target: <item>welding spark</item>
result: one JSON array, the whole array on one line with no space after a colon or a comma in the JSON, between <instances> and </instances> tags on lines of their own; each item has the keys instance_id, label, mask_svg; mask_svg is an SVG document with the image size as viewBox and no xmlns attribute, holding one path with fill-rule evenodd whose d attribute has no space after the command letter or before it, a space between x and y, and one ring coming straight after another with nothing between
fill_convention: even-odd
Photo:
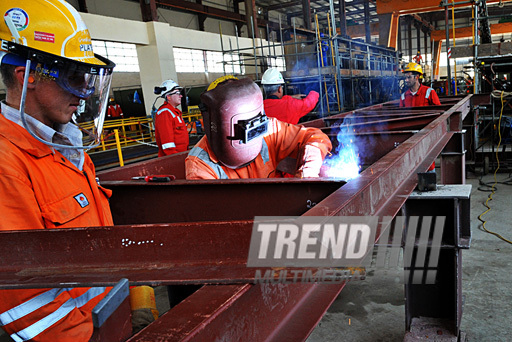
<instances>
[{"instance_id":1,"label":"welding spark","mask_svg":"<svg viewBox=\"0 0 512 342\"><path fill-rule=\"evenodd\" d=\"M327 177L332 178L337 178L345 180L349 180L357 177L361 169L360 164L359 154L355 143L355 139L348 129L345 130L341 129L337 136L338 142L338 146L330 158L327 157L324 164L328 166L326 173Z\"/></svg>"}]
</instances>

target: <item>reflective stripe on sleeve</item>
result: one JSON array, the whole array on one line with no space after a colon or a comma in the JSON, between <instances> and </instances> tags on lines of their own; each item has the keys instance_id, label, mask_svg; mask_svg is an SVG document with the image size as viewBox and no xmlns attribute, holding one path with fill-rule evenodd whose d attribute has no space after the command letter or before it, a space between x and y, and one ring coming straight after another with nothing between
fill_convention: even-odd
<instances>
[{"instance_id":1,"label":"reflective stripe on sleeve","mask_svg":"<svg viewBox=\"0 0 512 342\"><path fill-rule=\"evenodd\" d=\"M260 153L264 163L266 163L270 160L268 146L264 138L263 141L262 148Z\"/></svg>"},{"instance_id":2,"label":"reflective stripe on sleeve","mask_svg":"<svg viewBox=\"0 0 512 342\"><path fill-rule=\"evenodd\" d=\"M71 298L67 301L58 309L37 322L26 328L14 334L10 335L11 338L17 342L27 341L32 339L64 317L69 313L75 308L75 300Z\"/></svg>"},{"instance_id":3,"label":"reflective stripe on sleeve","mask_svg":"<svg viewBox=\"0 0 512 342\"><path fill-rule=\"evenodd\" d=\"M199 147L194 147L189 153L190 156L194 156L201 160L209 166L216 174L219 179L229 179L228 177L222 168L219 164L213 162L206 151Z\"/></svg>"},{"instance_id":4,"label":"reflective stripe on sleeve","mask_svg":"<svg viewBox=\"0 0 512 342\"><path fill-rule=\"evenodd\" d=\"M177 116L171 111L171 110L167 108L164 108L160 110L157 113L157 115L160 115L162 112L166 111L170 112L173 118Z\"/></svg>"},{"instance_id":5,"label":"reflective stripe on sleeve","mask_svg":"<svg viewBox=\"0 0 512 342\"><path fill-rule=\"evenodd\" d=\"M64 291L70 290L66 288L58 289L60 288L55 288L47 291L17 306L1 314L0 315L0 325L3 326L11 323L37 310L43 306L50 303Z\"/></svg>"},{"instance_id":6,"label":"reflective stripe on sleeve","mask_svg":"<svg viewBox=\"0 0 512 342\"><path fill-rule=\"evenodd\" d=\"M11 335L11 338L16 341L26 341L32 339L45 330L67 315L75 308L81 307L97 296L105 292L106 287L93 287L83 294L76 298L69 298L60 308L28 327ZM8 324L39 309L43 306L51 302L56 298L64 291L72 290L72 288L64 288L60 289L56 288L48 291L6 312L1 314L0 318L2 325Z\"/></svg>"},{"instance_id":7,"label":"reflective stripe on sleeve","mask_svg":"<svg viewBox=\"0 0 512 342\"><path fill-rule=\"evenodd\" d=\"M402 93L401 96L402 101L405 101L405 93Z\"/></svg>"},{"instance_id":8,"label":"reflective stripe on sleeve","mask_svg":"<svg viewBox=\"0 0 512 342\"><path fill-rule=\"evenodd\" d=\"M99 295L100 295L106 291L106 287L93 287L88 289L88 291L76 298L75 299L76 308L77 307L79 308L86 304L91 300Z\"/></svg>"},{"instance_id":9,"label":"reflective stripe on sleeve","mask_svg":"<svg viewBox=\"0 0 512 342\"><path fill-rule=\"evenodd\" d=\"M426 92L425 97L427 100L430 96L430 94L433 89L434 88L428 88Z\"/></svg>"},{"instance_id":10,"label":"reflective stripe on sleeve","mask_svg":"<svg viewBox=\"0 0 512 342\"><path fill-rule=\"evenodd\" d=\"M163 150L171 148L176 148L176 146L174 142L172 142L168 143L162 144L162 148Z\"/></svg>"}]
</instances>

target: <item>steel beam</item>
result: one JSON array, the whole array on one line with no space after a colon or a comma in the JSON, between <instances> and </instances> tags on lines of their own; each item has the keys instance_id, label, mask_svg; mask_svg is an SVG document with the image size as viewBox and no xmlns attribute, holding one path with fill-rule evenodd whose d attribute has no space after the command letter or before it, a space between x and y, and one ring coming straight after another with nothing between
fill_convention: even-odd
<instances>
[{"instance_id":1,"label":"steel beam","mask_svg":"<svg viewBox=\"0 0 512 342\"><path fill-rule=\"evenodd\" d=\"M459 130L459 123L468 111L470 96L463 98L447 98L446 102L452 101L452 107L436 117L415 133L410 131L401 134L412 134L399 144L387 145L388 151L383 150L374 156L379 160L368 160L369 164L359 177L344 184L331 181L261 180L227 181L221 184L228 194L215 200L226 207L233 205L244 206L231 200L240 190L236 185L248 184L244 191L246 211L215 221L201 221L216 213L208 213L208 205L218 207L219 203L207 195L215 182L178 181L172 184L135 184L126 180L136 172L143 175L156 170L165 171L179 168L169 159L162 158L152 163L144 163L144 169L120 171L121 181L115 182L113 174L105 173L99 177L109 178L111 186L119 186L116 192L128 183L124 203L147 201L152 210L145 213L147 221L159 211L171 212L168 217L178 217L178 223L155 224L58 230L0 232L0 237L7 247L0 250L0 285L5 288L17 288L23 286L85 286L119 280L121 274L133 283L165 284L170 283L192 283L200 279L217 284L223 279L230 282L251 282L242 275L253 272L243 265L247 258L252 220L255 214L273 211L273 197L296 191L289 200L292 205L289 215L322 216L363 216L393 217L399 212L416 185L416 172L425 171ZM217 339L222 340L305 340L345 284L303 284L207 285L178 305L161 318L132 338L131 341L200 341ZM188 213L172 214L176 202L166 203L166 194L183 186L180 182L206 189L189 195L188 202L206 196L206 202L188 208ZM121 216L137 222L136 205L127 210L120 207ZM267 187L261 191L267 195L251 200L257 187ZM396 107L396 101L392 104L372 106L371 109ZM295 186L301 183L309 192L304 196ZM326 128L326 121L316 121L309 124ZM285 202L276 211L280 215L287 206ZM381 225L376 240L387 226ZM145 197L137 199L138 194L147 190ZM152 197L153 191L161 191L157 197ZM183 161L183 155L178 155L175 159ZM315 193L320 199L312 200ZM246 218L237 220L237 215ZM122 199L113 197L114 202Z\"/></svg>"}]
</instances>

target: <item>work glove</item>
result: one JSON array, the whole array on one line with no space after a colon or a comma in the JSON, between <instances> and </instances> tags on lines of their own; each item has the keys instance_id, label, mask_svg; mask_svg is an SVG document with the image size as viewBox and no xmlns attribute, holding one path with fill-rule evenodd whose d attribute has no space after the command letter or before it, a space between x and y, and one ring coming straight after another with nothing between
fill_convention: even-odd
<instances>
[{"instance_id":1,"label":"work glove","mask_svg":"<svg viewBox=\"0 0 512 342\"><path fill-rule=\"evenodd\" d=\"M322 166L323 162L323 157L320 148L314 146L306 145L299 155L297 159L298 164L297 166L297 170L295 174L295 178L315 178L319 177L320 170Z\"/></svg>"},{"instance_id":2,"label":"work glove","mask_svg":"<svg viewBox=\"0 0 512 342\"><path fill-rule=\"evenodd\" d=\"M138 286L130 289L130 302L132 317L132 329L133 335L157 319L159 314L156 308L156 303L154 289L149 286Z\"/></svg>"},{"instance_id":3,"label":"work glove","mask_svg":"<svg viewBox=\"0 0 512 342\"><path fill-rule=\"evenodd\" d=\"M132 311L131 321L132 323L132 333L135 334L147 326L155 320L151 309L147 308L145 309L137 309Z\"/></svg>"}]
</instances>

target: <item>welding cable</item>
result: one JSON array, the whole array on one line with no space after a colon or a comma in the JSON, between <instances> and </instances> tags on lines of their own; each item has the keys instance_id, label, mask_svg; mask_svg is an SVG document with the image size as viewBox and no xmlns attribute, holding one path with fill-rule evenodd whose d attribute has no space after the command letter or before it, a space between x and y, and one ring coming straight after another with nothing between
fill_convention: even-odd
<instances>
[{"instance_id":1,"label":"welding cable","mask_svg":"<svg viewBox=\"0 0 512 342\"><path fill-rule=\"evenodd\" d=\"M487 221L482 219L482 216L489 212L491 208L488 203L490 201L493 199L492 197L495 192L495 186L497 183L496 175L499 169L500 165L498 152L501 141L501 134L500 130L501 126L501 120L503 112L504 102L503 95L503 91L500 98L501 104L501 109L498 124L498 130L499 138L498 145L496 153L497 163L497 167L494 173L494 179L495 181L491 188L491 192L483 205L488 209L478 216L478 218L482 223L481 228L486 232L493 235L506 242L512 245L512 241L511 241L499 234L495 232L488 230L485 226Z\"/></svg>"}]
</instances>

